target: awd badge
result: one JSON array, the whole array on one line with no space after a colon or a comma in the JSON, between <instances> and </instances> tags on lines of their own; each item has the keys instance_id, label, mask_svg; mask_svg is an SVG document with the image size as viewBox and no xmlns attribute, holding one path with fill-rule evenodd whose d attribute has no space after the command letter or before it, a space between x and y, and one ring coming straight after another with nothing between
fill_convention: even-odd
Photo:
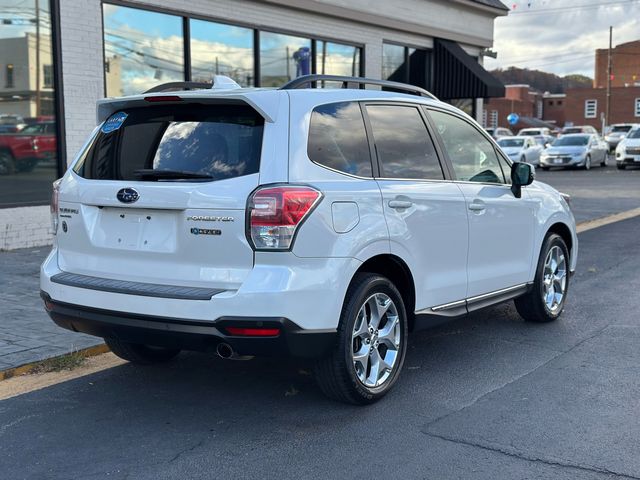
<instances>
[{"instance_id":1,"label":"awd badge","mask_svg":"<svg viewBox=\"0 0 640 480\"><path fill-rule=\"evenodd\" d=\"M206 229L194 227L190 229L191 234L196 235L213 235L217 236L221 235L221 230L213 229Z\"/></svg>"}]
</instances>

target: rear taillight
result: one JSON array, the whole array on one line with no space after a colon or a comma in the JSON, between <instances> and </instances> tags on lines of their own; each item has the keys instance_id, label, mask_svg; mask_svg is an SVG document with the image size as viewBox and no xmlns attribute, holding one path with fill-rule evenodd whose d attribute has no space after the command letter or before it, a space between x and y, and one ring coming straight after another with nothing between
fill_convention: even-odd
<instances>
[{"instance_id":1,"label":"rear taillight","mask_svg":"<svg viewBox=\"0 0 640 480\"><path fill-rule=\"evenodd\" d=\"M226 327L226 331L227 331L229 335L236 336L263 337L270 337L279 336L280 332L280 328L253 328L231 327Z\"/></svg>"},{"instance_id":2,"label":"rear taillight","mask_svg":"<svg viewBox=\"0 0 640 480\"><path fill-rule=\"evenodd\" d=\"M322 195L318 190L305 186L276 186L262 188L254 192L250 198L247 213L250 239L255 250L289 250L292 246L297 229L321 199Z\"/></svg>"},{"instance_id":3,"label":"rear taillight","mask_svg":"<svg viewBox=\"0 0 640 480\"><path fill-rule=\"evenodd\" d=\"M54 236L57 232L58 226L59 200L59 192L61 180L60 178L53 183L53 188L51 202L50 207L52 227L53 232Z\"/></svg>"}]
</instances>

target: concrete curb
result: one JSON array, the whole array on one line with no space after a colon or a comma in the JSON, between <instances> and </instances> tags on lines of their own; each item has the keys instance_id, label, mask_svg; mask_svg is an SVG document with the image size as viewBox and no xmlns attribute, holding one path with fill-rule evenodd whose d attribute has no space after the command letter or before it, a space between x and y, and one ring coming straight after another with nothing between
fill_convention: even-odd
<instances>
[{"instance_id":1,"label":"concrete curb","mask_svg":"<svg viewBox=\"0 0 640 480\"><path fill-rule=\"evenodd\" d=\"M46 358L33 362L27 363L26 364L0 371L0 381L6 380L13 377L28 374L42 362L48 360L63 357L72 353L79 353L85 357L90 357L99 355L110 351L106 344L98 345L77 350L60 355Z\"/></svg>"}]
</instances>

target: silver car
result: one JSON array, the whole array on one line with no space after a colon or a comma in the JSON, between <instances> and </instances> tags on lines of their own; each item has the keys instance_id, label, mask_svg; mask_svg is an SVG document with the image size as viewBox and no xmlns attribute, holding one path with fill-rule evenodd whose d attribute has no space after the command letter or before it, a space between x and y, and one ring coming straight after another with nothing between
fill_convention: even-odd
<instances>
[{"instance_id":1,"label":"silver car","mask_svg":"<svg viewBox=\"0 0 640 480\"><path fill-rule=\"evenodd\" d=\"M540 158L540 166L543 170L547 170L551 167L579 167L588 170L595 164L602 166L607 166L608 145L597 135L591 134L567 134L559 137L543 152Z\"/></svg>"},{"instance_id":2,"label":"silver car","mask_svg":"<svg viewBox=\"0 0 640 480\"><path fill-rule=\"evenodd\" d=\"M611 152L615 151L620 141L624 139L631 129L638 126L633 124L616 124L611 126L604 138L608 145Z\"/></svg>"}]
</instances>

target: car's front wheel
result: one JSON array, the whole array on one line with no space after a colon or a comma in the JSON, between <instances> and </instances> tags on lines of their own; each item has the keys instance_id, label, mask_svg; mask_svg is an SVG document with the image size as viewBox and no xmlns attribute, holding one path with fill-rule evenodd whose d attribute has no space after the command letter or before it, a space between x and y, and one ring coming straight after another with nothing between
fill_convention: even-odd
<instances>
[{"instance_id":1,"label":"car's front wheel","mask_svg":"<svg viewBox=\"0 0 640 480\"><path fill-rule=\"evenodd\" d=\"M371 404L383 396L390 390L397 380L403 365L406 352L408 329L407 317L403 300L396 287L386 278L375 274L363 273L356 276L347 292L339 323L337 342L331 354L317 362L315 369L315 377L320 388L330 398L352 404Z\"/></svg>"},{"instance_id":2,"label":"car's front wheel","mask_svg":"<svg viewBox=\"0 0 640 480\"><path fill-rule=\"evenodd\" d=\"M132 363L142 365L150 365L169 361L175 357L180 353L180 349L176 349L125 342L114 338L105 338L105 342L112 352L117 356Z\"/></svg>"},{"instance_id":3,"label":"car's front wheel","mask_svg":"<svg viewBox=\"0 0 640 480\"><path fill-rule=\"evenodd\" d=\"M549 322L557 319L563 311L567 295L569 283L569 264L570 258L567 246L563 239L559 235L550 233L545 239L538 262L534 281L529 292L515 300L515 305L518 312L525 320L538 323Z\"/></svg>"},{"instance_id":4,"label":"car's front wheel","mask_svg":"<svg viewBox=\"0 0 640 480\"><path fill-rule=\"evenodd\" d=\"M591 169L591 156L589 155L587 155L585 159L584 167L583 168L588 171L589 170Z\"/></svg>"},{"instance_id":5,"label":"car's front wheel","mask_svg":"<svg viewBox=\"0 0 640 480\"><path fill-rule=\"evenodd\" d=\"M7 151L0 151L0 175L9 175L14 173L15 169L15 162L13 157L11 153Z\"/></svg>"}]
</instances>

